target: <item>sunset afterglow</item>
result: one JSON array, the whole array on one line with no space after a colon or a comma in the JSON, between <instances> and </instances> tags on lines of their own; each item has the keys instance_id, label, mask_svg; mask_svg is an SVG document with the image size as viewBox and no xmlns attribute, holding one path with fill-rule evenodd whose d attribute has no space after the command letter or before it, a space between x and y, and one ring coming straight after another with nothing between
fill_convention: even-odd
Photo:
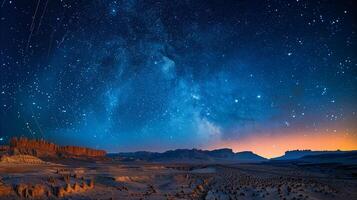
<instances>
[{"instance_id":1,"label":"sunset afterglow","mask_svg":"<svg viewBox=\"0 0 357 200\"><path fill-rule=\"evenodd\" d=\"M311 134L300 133L281 135L251 135L235 141L220 143L212 148L224 148L222 147L232 148L235 152L246 151L252 151L255 153L264 157L271 158L283 155L285 151L292 150L303 150L308 149L321 151L322 150L357 150L357 136L355 135L343 133L315 133Z\"/></svg>"}]
</instances>

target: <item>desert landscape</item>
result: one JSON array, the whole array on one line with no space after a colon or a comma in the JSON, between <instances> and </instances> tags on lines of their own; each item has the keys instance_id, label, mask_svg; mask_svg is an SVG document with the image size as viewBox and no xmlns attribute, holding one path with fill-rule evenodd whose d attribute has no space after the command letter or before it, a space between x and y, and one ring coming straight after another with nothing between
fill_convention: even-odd
<instances>
[{"instance_id":1,"label":"desert landscape","mask_svg":"<svg viewBox=\"0 0 357 200\"><path fill-rule=\"evenodd\" d=\"M0 200L42 199L65 200L357 200L357 39L356 0L119 0L1 0L0 12Z\"/></svg>"},{"instance_id":2,"label":"desert landscape","mask_svg":"<svg viewBox=\"0 0 357 200\"><path fill-rule=\"evenodd\" d=\"M10 140L10 146L2 146L0 168L0 199L104 199L168 199L203 199L207 200L252 199L309 199L313 200L322 199L357 199L357 177L356 152L326 152L314 155L308 151L296 152L300 154L307 153L311 155L295 159L284 159L284 157L274 160L267 160L250 152L234 153L229 149L224 149L209 151L195 150L177 150L161 153L138 152L132 153L107 154L103 151L78 147L63 147L41 140L31 140L24 138ZM327 154L332 160L321 159ZM287 152L287 156L295 152Z\"/></svg>"}]
</instances>

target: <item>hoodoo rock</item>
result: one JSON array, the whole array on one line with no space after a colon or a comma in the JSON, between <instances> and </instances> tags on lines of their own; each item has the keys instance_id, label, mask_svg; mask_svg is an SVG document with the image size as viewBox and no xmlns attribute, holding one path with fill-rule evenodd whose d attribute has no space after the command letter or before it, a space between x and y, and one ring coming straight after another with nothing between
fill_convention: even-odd
<instances>
[{"instance_id":1,"label":"hoodoo rock","mask_svg":"<svg viewBox=\"0 0 357 200\"><path fill-rule=\"evenodd\" d=\"M9 149L10 153L15 155L20 154L31 155L39 157L58 157L56 156L65 157L103 157L106 155L106 151L102 150L98 150L84 147L72 146L60 146L50 142L43 140L34 140L21 137L22 138L12 138L10 141L10 147Z\"/></svg>"}]
</instances>

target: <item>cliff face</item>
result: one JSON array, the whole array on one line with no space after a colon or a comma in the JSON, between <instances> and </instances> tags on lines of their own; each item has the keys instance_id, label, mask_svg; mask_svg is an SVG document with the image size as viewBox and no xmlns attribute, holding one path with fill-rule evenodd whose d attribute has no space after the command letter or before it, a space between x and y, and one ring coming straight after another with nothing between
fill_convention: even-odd
<instances>
[{"instance_id":1,"label":"cliff face","mask_svg":"<svg viewBox=\"0 0 357 200\"><path fill-rule=\"evenodd\" d=\"M62 146L58 148L58 153L60 153L63 155L67 155L72 156L70 155L79 156L96 157L102 157L106 155L106 152L102 150L99 150L82 147L74 146Z\"/></svg>"},{"instance_id":2,"label":"cliff face","mask_svg":"<svg viewBox=\"0 0 357 200\"><path fill-rule=\"evenodd\" d=\"M66 157L102 157L106 155L106 152L102 150L97 150L84 147L72 146L60 146L53 143L48 142L44 140L33 140L25 138L12 138L10 141L10 150L11 154L20 154L31 155L41 157L55 157L59 156Z\"/></svg>"},{"instance_id":3,"label":"cliff face","mask_svg":"<svg viewBox=\"0 0 357 200\"><path fill-rule=\"evenodd\" d=\"M31 155L40 157L55 156L57 155L57 149L60 147L56 145L43 140L32 140L25 138L12 138L10 141L10 153L15 155L20 154Z\"/></svg>"}]
</instances>

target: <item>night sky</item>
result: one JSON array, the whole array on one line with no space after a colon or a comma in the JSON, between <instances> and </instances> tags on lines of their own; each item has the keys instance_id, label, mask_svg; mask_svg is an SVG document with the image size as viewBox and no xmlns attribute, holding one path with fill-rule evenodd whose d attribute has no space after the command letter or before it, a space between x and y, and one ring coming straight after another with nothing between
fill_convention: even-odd
<instances>
[{"instance_id":1,"label":"night sky","mask_svg":"<svg viewBox=\"0 0 357 200\"><path fill-rule=\"evenodd\" d=\"M298 0L293 1L227 0L94 0L1 0L0 27L1 34L0 53L1 80L0 84L1 112L0 144L5 144L11 136L25 136L31 138L43 138L61 144L82 145L111 151L135 151L140 150L161 151L178 148L198 148L207 149L229 147L236 151L251 150L268 157L280 154L287 149L357 149L357 71L355 7L353 0L316 1Z\"/></svg>"}]
</instances>

